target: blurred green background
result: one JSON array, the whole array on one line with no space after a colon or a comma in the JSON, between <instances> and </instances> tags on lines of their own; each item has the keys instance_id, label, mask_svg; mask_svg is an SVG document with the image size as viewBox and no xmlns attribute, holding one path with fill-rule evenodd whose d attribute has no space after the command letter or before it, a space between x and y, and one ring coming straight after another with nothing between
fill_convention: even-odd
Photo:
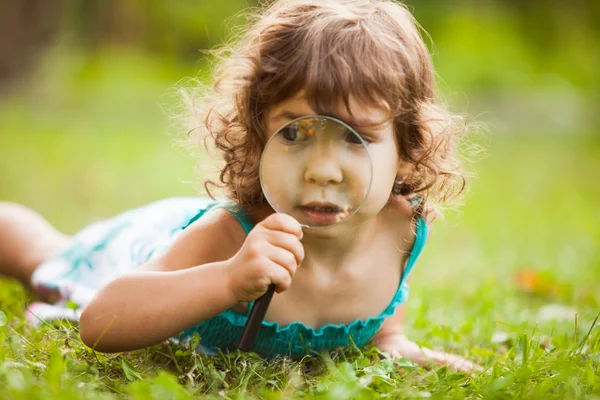
<instances>
[{"instance_id":1,"label":"blurred green background","mask_svg":"<svg viewBox=\"0 0 600 400\"><path fill-rule=\"evenodd\" d=\"M416 294L408 305L414 310L471 305L469 315L476 316L483 306L500 319L538 301L527 297L508 306L499 299L529 290L516 274L521 269L537 271L535 278L551 289L530 289L543 300L572 304L591 316L600 303L600 112L600 2L590 0L490 1L410 0L408 4L428 34L443 96L454 111L469 113L473 119L487 124L487 131L471 139L485 146L488 156L469 167L475 174L465 206L438 223L413 283ZM0 1L0 200L20 202L39 211L63 231L73 232L90 222L162 197L197 194L193 186L195 158L173 141L185 133L178 130L175 115L182 110L174 92L184 77L208 78L209 65L202 51L219 44L245 20L240 11L257 4L253 1L151 0L4 1ZM493 291L484 303L478 302L480 291ZM443 312L427 316L443 324Z\"/></svg>"}]
</instances>

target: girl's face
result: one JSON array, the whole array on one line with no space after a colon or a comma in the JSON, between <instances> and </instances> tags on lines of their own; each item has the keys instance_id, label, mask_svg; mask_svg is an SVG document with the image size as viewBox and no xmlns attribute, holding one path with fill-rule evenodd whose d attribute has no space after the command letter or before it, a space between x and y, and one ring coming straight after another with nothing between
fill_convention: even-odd
<instances>
[{"instance_id":1,"label":"girl's face","mask_svg":"<svg viewBox=\"0 0 600 400\"><path fill-rule=\"evenodd\" d=\"M368 179L371 175L368 162L355 157L356 162L344 162L344 158L331 152L324 152L310 157L310 162L305 162L285 151L270 152L273 147L269 146L267 165L269 170L273 171L274 180L270 182L264 181L269 195L276 191L279 211L289 213L302 223L310 225L319 225L319 217L325 226L329 224L326 216L314 216L315 221L307 221L307 204L322 204L332 203L342 209L358 205L363 198L368 186ZM401 162L398 156L396 139L391 121L380 122L385 118L385 111L380 108L371 107L351 101L352 116L347 112L335 116L355 129L365 141L372 165L372 180L370 189L364 202L354 216L342 221L338 226L355 226L372 218L380 212L388 201L391 194L394 182L400 172ZM266 114L267 140L281 127L293 119L317 114L303 97L299 95L276 105ZM277 171L286 171L284 175ZM328 148L325 143L322 148Z\"/></svg>"}]
</instances>

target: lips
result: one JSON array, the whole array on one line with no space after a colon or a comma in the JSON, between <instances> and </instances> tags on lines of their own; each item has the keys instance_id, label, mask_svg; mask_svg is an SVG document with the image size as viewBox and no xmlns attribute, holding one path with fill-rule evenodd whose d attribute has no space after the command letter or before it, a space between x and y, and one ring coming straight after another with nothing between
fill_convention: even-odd
<instances>
[{"instance_id":1,"label":"lips","mask_svg":"<svg viewBox=\"0 0 600 400\"><path fill-rule=\"evenodd\" d=\"M327 213L338 213L342 211L342 208L337 205L333 203L325 202L311 202L303 205L299 206L300 209L320 212Z\"/></svg>"},{"instance_id":2,"label":"lips","mask_svg":"<svg viewBox=\"0 0 600 400\"><path fill-rule=\"evenodd\" d=\"M309 220L311 224L320 225L329 225L340 221L348 216L350 212L350 207L341 207L333 203L325 202L310 202L305 204L298 206L305 218Z\"/></svg>"}]
</instances>

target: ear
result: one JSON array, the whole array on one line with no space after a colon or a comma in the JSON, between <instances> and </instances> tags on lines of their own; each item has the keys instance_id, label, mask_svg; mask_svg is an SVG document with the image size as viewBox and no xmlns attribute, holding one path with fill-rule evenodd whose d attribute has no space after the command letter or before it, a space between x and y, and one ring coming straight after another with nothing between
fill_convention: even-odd
<instances>
[{"instance_id":1,"label":"ear","mask_svg":"<svg viewBox=\"0 0 600 400\"><path fill-rule=\"evenodd\" d=\"M397 180L406 181L411 174L413 169L413 164L406 161L400 160L398 164L398 168L397 172L396 177Z\"/></svg>"}]
</instances>

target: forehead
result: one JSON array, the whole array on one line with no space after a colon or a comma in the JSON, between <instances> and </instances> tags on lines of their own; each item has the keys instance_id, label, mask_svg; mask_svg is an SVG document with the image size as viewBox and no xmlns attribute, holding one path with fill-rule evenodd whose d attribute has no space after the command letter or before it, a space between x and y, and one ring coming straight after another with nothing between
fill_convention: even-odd
<instances>
[{"instance_id":1,"label":"forehead","mask_svg":"<svg viewBox=\"0 0 600 400\"><path fill-rule=\"evenodd\" d=\"M369 128L374 129L385 127L390 122L388 109L382 105L378 105L365 104L352 97L349 100L348 108L341 100L337 106L327 110L316 110L311 105L302 92L273 106L268 114L269 122L275 123L308 115L313 115L318 114L330 116L341 120L356 129L365 129Z\"/></svg>"}]
</instances>

